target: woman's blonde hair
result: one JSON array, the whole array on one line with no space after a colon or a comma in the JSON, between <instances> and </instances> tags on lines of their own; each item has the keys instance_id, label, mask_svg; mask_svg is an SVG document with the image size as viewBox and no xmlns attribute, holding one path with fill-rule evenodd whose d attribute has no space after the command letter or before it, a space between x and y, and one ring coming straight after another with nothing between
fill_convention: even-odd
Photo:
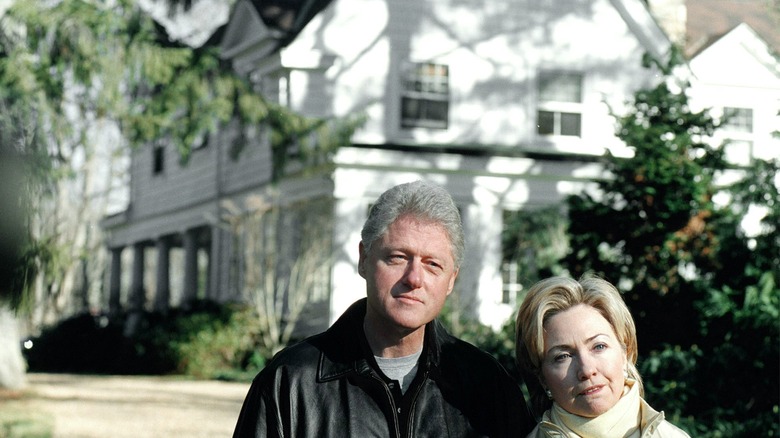
<instances>
[{"instance_id":1,"label":"woman's blonde hair","mask_svg":"<svg viewBox=\"0 0 780 438\"><path fill-rule=\"evenodd\" d=\"M630 312L617 289L607 281L591 275L585 275L579 281L566 277L552 277L539 281L529 289L517 313L516 328L516 358L525 375L532 375L541 383L541 366L544 355L544 324L550 317L580 304L588 305L599 311L612 327L626 354L628 377L636 380L641 394L643 395L642 381L636 366L638 352L635 324ZM551 403L541 390L531 391L533 407L542 412L550 407Z\"/></svg>"}]
</instances>

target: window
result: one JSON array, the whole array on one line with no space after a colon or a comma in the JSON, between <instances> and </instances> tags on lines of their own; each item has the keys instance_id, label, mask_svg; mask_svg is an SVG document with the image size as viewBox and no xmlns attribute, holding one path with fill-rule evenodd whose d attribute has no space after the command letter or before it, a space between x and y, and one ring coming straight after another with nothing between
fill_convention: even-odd
<instances>
[{"instance_id":1,"label":"window","mask_svg":"<svg viewBox=\"0 0 780 438\"><path fill-rule=\"evenodd\" d=\"M537 131L539 135L581 136L582 96L582 75L578 73L556 72L543 72L539 74L538 87L538 97L539 103L537 115Z\"/></svg>"},{"instance_id":2,"label":"window","mask_svg":"<svg viewBox=\"0 0 780 438\"><path fill-rule=\"evenodd\" d=\"M158 175L164 171L164 159L165 155L163 146L155 145L153 151L153 175Z\"/></svg>"},{"instance_id":3,"label":"window","mask_svg":"<svg viewBox=\"0 0 780 438\"><path fill-rule=\"evenodd\" d=\"M753 131L753 111L749 108L741 108L725 107L723 113L723 124L721 128L729 132L752 133Z\"/></svg>"},{"instance_id":4,"label":"window","mask_svg":"<svg viewBox=\"0 0 780 438\"><path fill-rule=\"evenodd\" d=\"M448 66L434 63L418 63L409 65L402 71L401 124L402 128L410 128L417 127L446 129L448 125L449 97L449 74Z\"/></svg>"},{"instance_id":5,"label":"window","mask_svg":"<svg viewBox=\"0 0 780 438\"><path fill-rule=\"evenodd\" d=\"M724 107L720 128L724 136L725 143L724 150L726 160L732 164L743 165L749 165L753 152L753 110L748 108Z\"/></svg>"},{"instance_id":6,"label":"window","mask_svg":"<svg viewBox=\"0 0 780 438\"><path fill-rule=\"evenodd\" d=\"M284 107L289 107L291 98L290 85L290 71L286 69L280 69L262 76L259 80L255 78L255 81L259 81L259 92L267 99Z\"/></svg>"},{"instance_id":7,"label":"window","mask_svg":"<svg viewBox=\"0 0 780 438\"><path fill-rule=\"evenodd\" d=\"M505 261L502 265L502 294L501 303L508 304L515 308L518 303L518 299L520 296L520 292L523 291L523 285L520 276L518 264L516 261Z\"/></svg>"}]
</instances>

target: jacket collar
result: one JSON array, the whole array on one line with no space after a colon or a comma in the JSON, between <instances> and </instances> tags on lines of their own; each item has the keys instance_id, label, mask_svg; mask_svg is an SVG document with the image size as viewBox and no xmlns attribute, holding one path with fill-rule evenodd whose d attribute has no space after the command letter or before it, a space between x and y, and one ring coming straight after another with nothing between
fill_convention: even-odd
<instances>
[{"instance_id":1,"label":"jacket collar","mask_svg":"<svg viewBox=\"0 0 780 438\"><path fill-rule=\"evenodd\" d=\"M337 379L349 373L364 375L374 372L378 367L368 344L363 328L363 320L366 313L367 299L363 298L352 304L327 331L308 340L321 351L318 366L318 381L328 381ZM426 324L424 343L420 366L437 374L440 363L441 345L449 336L439 322L435 320Z\"/></svg>"}]
</instances>

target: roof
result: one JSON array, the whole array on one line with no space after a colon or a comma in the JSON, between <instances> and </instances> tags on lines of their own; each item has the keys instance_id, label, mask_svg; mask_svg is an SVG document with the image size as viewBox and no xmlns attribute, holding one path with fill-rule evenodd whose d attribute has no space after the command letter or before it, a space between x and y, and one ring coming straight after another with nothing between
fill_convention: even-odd
<instances>
[{"instance_id":1,"label":"roof","mask_svg":"<svg viewBox=\"0 0 780 438\"><path fill-rule=\"evenodd\" d=\"M741 23L746 23L765 41L775 53L780 53L780 8L776 3L763 0L686 0L687 13L686 38L686 53L690 58L736 27Z\"/></svg>"},{"instance_id":2,"label":"roof","mask_svg":"<svg viewBox=\"0 0 780 438\"><path fill-rule=\"evenodd\" d=\"M270 29L274 29L280 31L282 36L279 42L280 48L290 43L308 23L313 18L322 10L330 4L333 0L251 0L252 4L258 12L263 21Z\"/></svg>"}]
</instances>

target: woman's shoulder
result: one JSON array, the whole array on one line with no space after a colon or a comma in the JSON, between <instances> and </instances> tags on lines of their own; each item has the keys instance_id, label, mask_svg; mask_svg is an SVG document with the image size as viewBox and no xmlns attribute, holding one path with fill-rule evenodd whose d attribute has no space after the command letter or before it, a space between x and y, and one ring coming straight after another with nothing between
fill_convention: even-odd
<instances>
[{"instance_id":1,"label":"woman's shoulder","mask_svg":"<svg viewBox=\"0 0 780 438\"><path fill-rule=\"evenodd\" d=\"M656 411L643 399L641 399L642 431L641 438L690 438L690 436L683 430L666 420L663 412Z\"/></svg>"},{"instance_id":2,"label":"woman's shoulder","mask_svg":"<svg viewBox=\"0 0 780 438\"><path fill-rule=\"evenodd\" d=\"M541 438L562 437L566 437L567 435L564 429L552 422L549 409L543 415L540 421L532 431L532 432L528 434L526 438Z\"/></svg>"},{"instance_id":3,"label":"woman's shoulder","mask_svg":"<svg viewBox=\"0 0 780 438\"><path fill-rule=\"evenodd\" d=\"M663 419L657 426L657 431L646 436L657 438L691 438L688 434L680 428L669 422Z\"/></svg>"}]
</instances>

